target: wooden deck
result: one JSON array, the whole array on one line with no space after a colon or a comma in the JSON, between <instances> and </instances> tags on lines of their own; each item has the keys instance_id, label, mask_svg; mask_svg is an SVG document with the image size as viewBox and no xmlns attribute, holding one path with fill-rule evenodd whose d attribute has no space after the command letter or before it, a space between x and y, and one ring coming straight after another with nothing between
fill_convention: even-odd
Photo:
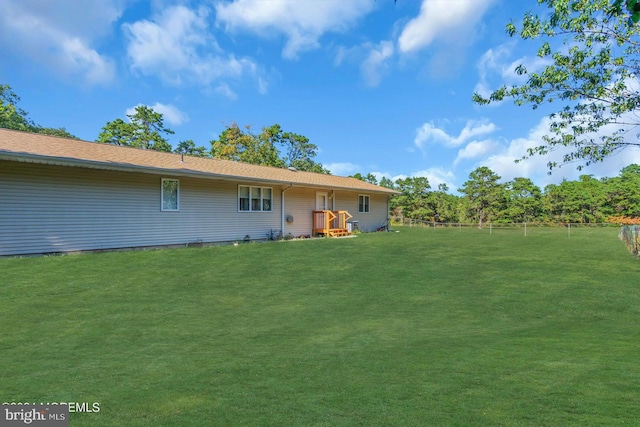
<instances>
[{"instance_id":1,"label":"wooden deck","mask_svg":"<svg viewBox=\"0 0 640 427\"><path fill-rule=\"evenodd\" d=\"M316 236L321 235L329 237L336 237L347 236L352 234L347 225L347 221L353 217L348 211L341 210L337 211L325 210L321 210L317 211L313 211L313 235Z\"/></svg>"}]
</instances>

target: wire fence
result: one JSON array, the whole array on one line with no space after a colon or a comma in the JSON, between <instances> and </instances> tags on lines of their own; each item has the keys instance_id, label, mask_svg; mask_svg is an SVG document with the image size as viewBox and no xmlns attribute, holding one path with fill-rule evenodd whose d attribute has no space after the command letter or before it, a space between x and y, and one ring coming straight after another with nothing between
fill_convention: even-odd
<instances>
[{"instance_id":1,"label":"wire fence","mask_svg":"<svg viewBox=\"0 0 640 427\"><path fill-rule=\"evenodd\" d=\"M572 231L587 228L609 228L613 227L618 228L620 224L604 223L553 223L549 222L519 223L484 223L480 225L477 223L446 223L406 218L396 218L391 221L391 227L396 226L419 227L436 229L445 228L451 229L456 228L461 231L465 229L480 229L486 231L490 234L503 231L514 231L526 235L534 230L542 228L565 228L569 237Z\"/></svg>"},{"instance_id":2,"label":"wire fence","mask_svg":"<svg viewBox=\"0 0 640 427\"><path fill-rule=\"evenodd\" d=\"M479 230L492 234L507 231L520 233L526 237L528 233L532 234L541 229L562 228L566 229L568 238L572 232L576 232L584 229L603 228L619 228L618 236L626 245L631 253L640 258L640 225L628 225L613 223L552 223L548 222L520 223L485 223L481 226L477 223L446 223L406 218L395 218L390 221L390 227L417 227L434 229L438 229Z\"/></svg>"},{"instance_id":3,"label":"wire fence","mask_svg":"<svg viewBox=\"0 0 640 427\"><path fill-rule=\"evenodd\" d=\"M624 242L632 253L637 256L640 256L640 226L634 225L627 225L620 228L619 234L619 238Z\"/></svg>"}]
</instances>

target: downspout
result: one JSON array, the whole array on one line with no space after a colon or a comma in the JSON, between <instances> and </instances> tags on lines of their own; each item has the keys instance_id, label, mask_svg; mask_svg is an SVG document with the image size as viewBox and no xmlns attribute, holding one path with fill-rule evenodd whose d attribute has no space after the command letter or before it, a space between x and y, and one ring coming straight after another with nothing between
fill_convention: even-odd
<instances>
[{"instance_id":1,"label":"downspout","mask_svg":"<svg viewBox=\"0 0 640 427\"><path fill-rule=\"evenodd\" d=\"M285 192L294 186L293 185L292 183L288 188L282 190L281 197L281 232L282 236L280 237L284 238L284 234L285 230L284 231L285 223Z\"/></svg>"}]
</instances>

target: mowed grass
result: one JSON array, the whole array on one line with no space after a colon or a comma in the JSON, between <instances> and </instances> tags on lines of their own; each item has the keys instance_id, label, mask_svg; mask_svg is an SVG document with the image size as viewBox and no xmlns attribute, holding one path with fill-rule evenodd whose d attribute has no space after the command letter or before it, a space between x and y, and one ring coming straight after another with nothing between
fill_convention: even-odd
<instances>
[{"instance_id":1,"label":"mowed grass","mask_svg":"<svg viewBox=\"0 0 640 427\"><path fill-rule=\"evenodd\" d=\"M638 425L640 421L640 263L617 238L617 229L576 229L568 237L566 229L531 229L525 238L520 232L505 231L402 228L399 233L364 234L352 239L328 239L185 249L124 252L0 260L0 402L100 402L100 413L71 413L71 426L355 426L553 426Z\"/></svg>"}]
</instances>

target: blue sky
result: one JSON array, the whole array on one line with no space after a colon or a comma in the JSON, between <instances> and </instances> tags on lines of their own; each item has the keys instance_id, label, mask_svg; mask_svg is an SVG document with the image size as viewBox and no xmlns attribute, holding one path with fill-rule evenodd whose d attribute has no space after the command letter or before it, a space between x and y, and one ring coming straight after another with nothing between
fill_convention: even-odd
<instances>
[{"instance_id":1,"label":"blue sky","mask_svg":"<svg viewBox=\"0 0 640 427\"><path fill-rule=\"evenodd\" d=\"M44 126L63 127L80 138L94 141L103 126L143 103L164 114L165 124L176 132L170 139L173 145L188 138L208 148L228 123L251 125L254 130L277 123L285 130L304 135L320 148L318 160L337 175L373 173L379 177L427 176L433 188L445 182L452 191L460 187L477 166L488 166L506 180L527 176L540 186L590 173L596 177L616 176L624 165L640 162L640 151L626 151L580 172L568 165L547 176L546 164L550 158L538 157L515 164L529 146L537 145L548 128L547 114L554 109L531 110L508 102L481 108L470 101L474 91L485 93L505 83L518 83L513 68L523 62L531 69L544 65L535 55L539 44L508 37L504 30L506 23L519 20L527 10L545 12L534 0L397 0L311 0L137 1L124 0L2 0L0 8L0 83L9 84L22 99L20 105L34 121Z\"/></svg>"}]
</instances>

